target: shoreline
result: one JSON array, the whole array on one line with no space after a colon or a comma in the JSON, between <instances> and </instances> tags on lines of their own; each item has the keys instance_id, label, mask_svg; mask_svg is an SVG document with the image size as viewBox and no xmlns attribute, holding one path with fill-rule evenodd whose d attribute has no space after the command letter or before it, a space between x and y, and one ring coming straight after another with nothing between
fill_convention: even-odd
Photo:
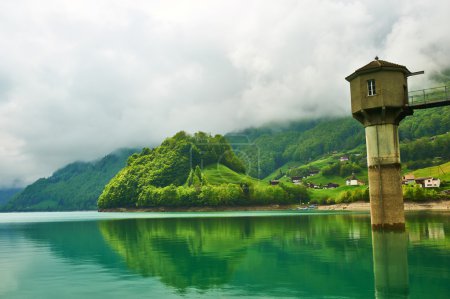
<instances>
[{"instance_id":1,"label":"shoreline","mask_svg":"<svg viewBox=\"0 0 450 299\"><path fill-rule=\"evenodd\" d=\"M404 211L423 211L427 210L440 211L450 211L450 200L440 200L442 201L424 202L423 203L417 202L404 202ZM370 211L370 202L354 202L352 203L345 203L330 205L322 205L318 207L318 210L335 210L340 211L338 210L361 211Z\"/></svg>"},{"instance_id":2,"label":"shoreline","mask_svg":"<svg viewBox=\"0 0 450 299\"><path fill-rule=\"evenodd\" d=\"M100 212L221 212L244 211L282 211L297 210L308 206L306 205L292 204L290 205L278 205L256 206L233 206L211 207L165 207L143 208L126 208L104 209L98 211ZM444 200L438 201L420 203L416 202L404 202L404 211L423 211L427 210L436 211L450 211L450 200ZM329 205L318 205L317 208L309 210L332 211L370 211L370 202L354 202L352 203L344 203Z\"/></svg>"},{"instance_id":3,"label":"shoreline","mask_svg":"<svg viewBox=\"0 0 450 299\"><path fill-rule=\"evenodd\" d=\"M100 212L217 212L248 211L279 211L296 209L299 205L298 204L286 205L278 205L274 205L260 206L224 206L210 207L206 206L186 207L163 207L141 208L119 208L107 209L97 210Z\"/></svg>"}]
</instances>

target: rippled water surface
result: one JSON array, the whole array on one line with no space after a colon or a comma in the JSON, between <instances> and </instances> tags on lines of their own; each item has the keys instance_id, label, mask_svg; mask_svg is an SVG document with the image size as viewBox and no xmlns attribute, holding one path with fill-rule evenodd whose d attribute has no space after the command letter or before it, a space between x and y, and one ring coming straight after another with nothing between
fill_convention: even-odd
<instances>
[{"instance_id":1,"label":"rippled water surface","mask_svg":"<svg viewBox=\"0 0 450 299\"><path fill-rule=\"evenodd\" d=\"M407 213L407 233L371 233L369 214L365 213L235 212L217 213L116 213L70 212L66 213L0 213L0 298L228 298L232 297L253 298L450 298L450 213Z\"/></svg>"}]
</instances>

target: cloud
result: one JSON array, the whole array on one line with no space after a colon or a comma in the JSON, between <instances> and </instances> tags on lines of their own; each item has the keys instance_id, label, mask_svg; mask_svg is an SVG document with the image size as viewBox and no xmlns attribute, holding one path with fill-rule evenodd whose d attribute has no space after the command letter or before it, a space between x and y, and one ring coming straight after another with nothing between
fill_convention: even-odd
<instances>
[{"instance_id":1,"label":"cloud","mask_svg":"<svg viewBox=\"0 0 450 299\"><path fill-rule=\"evenodd\" d=\"M0 186L28 183L41 176L48 176L57 168L75 160L94 159L120 147L157 145L163 138L181 130L220 133L275 121L284 121L324 116L349 114L349 89L345 77L377 55L384 59L405 65L411 70L425 70L427 75L411 79L411 87L423 88L432 85L431 79L440 77L450 68L450 28L446 14L450 9L448 1L436 1L431 5L425 1L312 1L160 1L95 1L18 0L0 2L0 161Z\"/></svg>"}]
</instances>

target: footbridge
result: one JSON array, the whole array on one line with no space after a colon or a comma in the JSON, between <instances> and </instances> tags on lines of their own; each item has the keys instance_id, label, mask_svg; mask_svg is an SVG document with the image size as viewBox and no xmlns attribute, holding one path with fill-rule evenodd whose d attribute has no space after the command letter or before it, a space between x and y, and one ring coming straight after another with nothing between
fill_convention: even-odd
<instances>
[{"instance_id":1,"label":"footbridge","mask_svg":"<svg viewBox=\"0 0 450 299\"><path fill-rule=\"evenodd\" d=\"M450 105L450 82L444 86L426 89L412 91L408 92L408 106L413 109L425 109L429 108L445 106Z\"/></svg>"}]
</instances>

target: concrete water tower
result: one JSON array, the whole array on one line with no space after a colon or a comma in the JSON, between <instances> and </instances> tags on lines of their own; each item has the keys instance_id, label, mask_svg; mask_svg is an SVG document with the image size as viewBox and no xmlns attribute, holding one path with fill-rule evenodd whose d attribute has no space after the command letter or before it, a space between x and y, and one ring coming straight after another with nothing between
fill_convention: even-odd
<instances>
[{"instance_id":1,"label":"concrete water tower","mask_svg":"<svg viewBox=\"0 0 450 299\"><path fill-rule=\"evenodd\" d=\"M411 115L413 111L408 105L408 96L407 77L419 73L412 73L404 66L381 60L376 56L375 60L358 69L345 79L350 82L351 94L351 106L353 117L365 126L371 213L372 229L398 229L403 230L405 226L404 210L401 180L401 167L398 131L399 122L407 115Z\"/></svg>"}]
</instances>

